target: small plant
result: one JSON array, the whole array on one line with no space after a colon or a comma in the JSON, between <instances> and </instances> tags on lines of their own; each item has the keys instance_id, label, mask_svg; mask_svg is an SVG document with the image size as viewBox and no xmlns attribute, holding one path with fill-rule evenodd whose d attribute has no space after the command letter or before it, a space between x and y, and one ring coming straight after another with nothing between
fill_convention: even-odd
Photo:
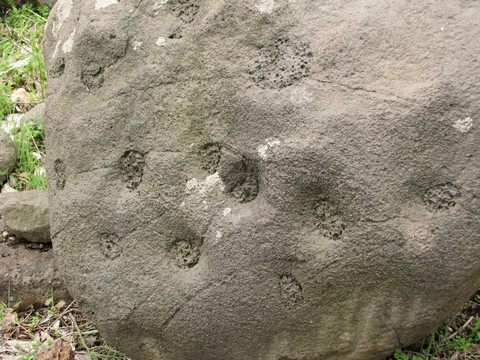
<instances>
[{"instance_id":1,"label":"small plant","mask_svg":"<svg viewBox=\"0 0 480 360\"><path fill-rule=\"evenodd\" d=\"M45 141L43 127L43 123L40 123L38 127L32 122L23 123L13 131L14 134L13 138L16 151L16 167L9 176L9 185L13 188L19 190L42 189L46 189L46 176L44 164L45 152Z\"/></svg>"},{"instance_id":2,"label":"small plant","mask_svg":"<svg viewBox=\"0 0 480 360\"><path fill-rule=\"evenodd\" d=\"M2 302L0 302L0 321L1 321L5 318L6 312L6 310L7 306Z\"/></svg>"},{"instance_id":3,"label":"small plant","mask_svg":"<svg viewBox=\"0 0 480 360\"><path fill-rule=\"evenodd\" d=\"M412 354L411 356L405 353L400 349L397 349L393 355L394 359L397 360L423 360L423 358L417 356Z\"/></svg>"},{"instance_id":4,"label":"small plant","mask_svg":"<svg viewBox=\"0 0 480 360\"><path fill-rule=\"evenodd\" d=\"M0 339L4 340L10 345L0 349L0 360L3 354L13 355L18 359L32 359L56 340L61 339L72 345L76 354L88 357L92 360L129 360L125 356L106 343L100 336L97 330L86 320L74 301L67 305L64 301L54 302L52 298L48 299L44 306L36 310L31 307L23 311L17 310L19 306L11 309L0 303Z\"/></svg>"}]
</instances>

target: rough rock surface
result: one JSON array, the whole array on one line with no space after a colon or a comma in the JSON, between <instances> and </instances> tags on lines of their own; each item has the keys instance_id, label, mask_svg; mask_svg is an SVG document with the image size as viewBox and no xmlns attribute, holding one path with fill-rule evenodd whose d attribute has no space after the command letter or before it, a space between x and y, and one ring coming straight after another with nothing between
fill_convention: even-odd
<instances>
[{"instance_id":1,"label":"rough rock surface","mask_svg":"<svg viewBox=\"0 0 480 360\"><path fill-rule=\"evenodd\" d=\"M0 183L3 183L6 179L9 172L14 169L15 163L16 151L12 140L7 133L0 130Z\"/></svg>"},{"instance_id":2,"label":"rough rock surface","mask_svg":"<svg viewBox=\"0 0 480 360\"><path fill-rule=\"evenodd\" d=\"M42 6L49 6L47 7L52 8L55 4L57 0L37 0L37 3Z\"/></svg>"},{"instance_id":3,"label":"rough rock surface","mask_svg":"<svg viewBox=\"0 0 480 360\"><path fill-rule=\"evenodd\" d=\"M29 190L31 191L12 192L0 194L0 214L7 230L15 235L16 237L37 243L45 243L50 242L50 225L48 199L47 192L42 190Z\"/></svg>"},{"instance_id":4,"label":"rough rock surface","mask_svg":"<svg viewBox=\"0 0 480 360\"><path fill-rule=\"evenodd\" d=\"M36 306L43 305L45 301L53 296L56 301L62 299L66 300L71 298L60 275L51 246L44 244L32 244L20 241L9 236L0 239L0 301L6 304L10 294L10 303L14 304L21 301L21 306L25 308L31 305ZM38 249L30 248L34 246Z\"/></svg>"},{"instance_id":5,"label":"rough rock surface","mask_svg":"<svg viewBox=\"0 0 480 360\"><path fill-rule=\"evenodd\" d=\"M46 117L49 188L54 249L70 291L107 339L136 359L357 359L374 359L415 340L435 328L480 286L480 126L480 61L480 25L478 1L422 1L202 0L60 0L51 12L46 33L46 58L49 78Z\"/></svg>"}]
</instances>

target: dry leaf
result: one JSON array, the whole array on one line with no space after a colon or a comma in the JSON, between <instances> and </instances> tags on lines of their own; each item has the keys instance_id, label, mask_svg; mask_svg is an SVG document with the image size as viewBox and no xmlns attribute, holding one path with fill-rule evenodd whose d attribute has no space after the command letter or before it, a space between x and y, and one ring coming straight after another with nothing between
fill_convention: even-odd
<instances>
[{"instance_id":1,"label":"dry leaf","mask_svg":"<svg viewBox=\"0 0 480 360\"><path fill-rule=\"evenodd\" d=\"M42 331L40 335L40 341L43 343L53 338L47 333L48 332Z\"/></svg>"},{"instance_id":2,"label":"dry leaf","mask_svg":"<svg viewBox=\"0 0 480 360\"><path fill-rule=\"evenodd\" d=\"M449 360L459 360L460 356L460 354L458 351L452 355Z\"/></svg>"},{"instance_id":3,"label":"dry leaf","mask_svg":"<svg viewBox=\"0 0 480 360\"><path fill-rule=\"evenodd\" d=\"M26 90L22 88L19 88L14 90L10 96L10 100L15 103L20 104L27 104L31 102L31 96Z\"/></svg>"},{"instance_id":4,"label":"dry leaf","mask_svg":"<svg viewBox=\"0 0 480 360\"><path fill-rule=\"evenodd\" d=\"M20 352L20 351L24 353L28 353L32 350L33 341L17 340L8 340L10 341L6 341L4 346L8 349L12 350L16 353Z\"/></svg>"},{"instance_id":5,"label":"dry leaf","mask_svg":"<svg viewBox=\"0 0 480 360\"><path fill-rule=\"evenodd\" d=\"M66 302L64 300L60 300L55 306L57 309L61 309L65 307L66 306Z\"/></svg>"},{"instance_id":6,"label":"dry leaf","mask_svg":"<svg viewBox=\"0 0 480 360\"><path fill-rule=\"evenodd\" d=\"M76 354L75 355L74 360L91 360L91 358L89 354L83 353L78 353Z\"/></svg>"},{"instance_id":7,"label":"dry leaf","mask_svg":"<svg viewBox=\"0 0 480 360\"><path fill-rule=\"evenodd\" d=\"M2 354L0 358L2 360L17 360L17 356L15 355L6 355Z\"/></svg>"},{"instance_id":8,"label":"dry leaf","mask_svg":"<svg viewBox=\"0 0 480 360\"><path fill-rule=\"evenodd\" d=\"M57 319L51 326L51 328L53 331L57 331L59 328L60 324L60 320Z\"/></svg>"},{"instance_id":9,"label":"dry leaf","mask_svg":"<svg viewBox=\"0 0 480 360\"><path fill-rule=\"evenodd\" d=\"M3 318L0 322L0 331L2 332L6 332L10 331L13 327L16 319L17 319L17 314L14 310L10 308L3 309L5 313Z\"/></svg>"},{"instance_id":10,"label":"dry leaf","mask_svg":"<svg viewBox=\"0 0 480 360\"><path fill-rule=\"evenodd\" d=\"M35 356L33 360L74 360L74 351L71 345L63 340L61 339L55 341L45 350Z\"/></svg>"}]
</instances>

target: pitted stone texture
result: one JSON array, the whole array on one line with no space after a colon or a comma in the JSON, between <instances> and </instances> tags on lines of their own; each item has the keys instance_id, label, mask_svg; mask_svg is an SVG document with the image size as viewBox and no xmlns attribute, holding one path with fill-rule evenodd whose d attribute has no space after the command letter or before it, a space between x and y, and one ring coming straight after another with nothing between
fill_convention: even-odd
<instances>
[{"instance_id":1,"label":"pitted stone texture","mask_svg":"<svg viewBox=\"0 0 480 360\"><path fill-rule=\"evenodd\" d=\"M189 0L170 0L165 4L169 11L179 18L185 23L189 23L193 21L199 10L199 1Z\"/></svg>"},{"instance_id":2,"label":"pitted stone texture","mask_svg":"<svg viewBox=\"0 0 480 360\"><path fill-rule=\"evenodd\" d=\"M281 38L276 40L273 46L271 45L261 50L259 55L255 59L250 66L250 72L254 81L257 85L262 87L279 88L287 87L308 76L310 69L309 60L313 58L313 54L308 44L293 41L288 38Z\"/></svg>"},{"instance_id":3,"label":"pitted stone texture","mask_svg":"<svg viewBox=\"0 0 480 360\"><path fill-rule=\"evenodd\" d=\"M438 210L446 210L456 205L456 199L461 196L460 191L454 185L450 184L445 184L441 185L435 186L426 191L424 200L427 206L433 211Z\"/></svg>"},{"instance_id":4,"label":"pitted stone texture","mask_svg":"<svg viewBox=\"0 0 480 360\"><path fill-rule=\"evenodd\" d=\"M480 44L479 3L474 1L411 2L279 0L240 0L236 1L172 0L60 0L50 13L45 42L47 68L49 76L46 116L47 162L54 248L69 289L108 340L136 359L207 359L211 360L278 359L377 359L422 337L456 310L480 285L480 193L479 62Z\"/></svg>"}]
</instances>

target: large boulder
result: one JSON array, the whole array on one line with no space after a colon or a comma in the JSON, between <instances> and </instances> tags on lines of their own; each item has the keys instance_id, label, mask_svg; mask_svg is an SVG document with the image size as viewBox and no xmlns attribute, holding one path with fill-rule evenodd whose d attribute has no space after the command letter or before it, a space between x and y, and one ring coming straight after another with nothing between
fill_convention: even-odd
<instances>
[{"instance_id":1,"label":"large boulder","mask_svg":"<svg viewBox=\"0 0 480 360\"><path fill-rule=\"evenodd\" d=\"M60 0L51 12L46 31L46 57L49 79L46 112L50 211L54 249L70 291L108 340L135 359L284 359L376 359L427 334L457 309L480 285L480 126L480 61L480 17L480 1L423 1L201 0Z\"/></svg>"}]
</instances>

